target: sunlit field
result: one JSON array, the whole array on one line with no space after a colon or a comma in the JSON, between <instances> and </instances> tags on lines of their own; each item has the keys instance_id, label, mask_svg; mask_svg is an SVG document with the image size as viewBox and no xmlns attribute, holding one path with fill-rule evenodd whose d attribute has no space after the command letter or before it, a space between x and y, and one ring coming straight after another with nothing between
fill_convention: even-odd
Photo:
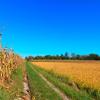
<instances>
[{"instance_id":1,"label":"sunlit field","mask_svg":"<svg viewBox=\"0 0 100 100\"><path fill-rule=\"evenodd\" d=\"M76 82L82 85L83 86L84 86L96 89L100 89L100 62L94 61L72 61L60 62L56 61L58 62L33 62L33 64L40 66L42 68L47 69L45 70L50 70L61 75L62 75L66 76L70 78Z\"/></svg>"}]
</instances>

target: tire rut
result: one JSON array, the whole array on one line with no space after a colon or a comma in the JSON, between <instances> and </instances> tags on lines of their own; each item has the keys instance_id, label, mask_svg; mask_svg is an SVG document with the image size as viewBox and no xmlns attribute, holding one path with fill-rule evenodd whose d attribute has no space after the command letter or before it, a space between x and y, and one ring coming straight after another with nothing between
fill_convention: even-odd
<instances>
[{"instance_id":1,"label":"tire rut","mask_svg":"<svg viewBox=\"0 0 100 100\"><path fill-rule=\"evenodd\" d=\"M38 72L34 69L32 69L36 72L37 72L40 77L47 83L49 87L53 89L55 92L61 96L62 100L72 100L68 98L70 97L68 97L61 91L53 84L48 80L40 73Z\"/></svg>"},{"instance_id":2,"label":"tire rut","mask_svg":"<svg viewBox=\"0 0 100 100\"><path fill-rule=\"evenodd\" d=\"M62 97L63 100L70 100L67 96L56 87L50 82L41 74L39 72L39 75L51 88Z\"/></svg>"}]
</instances>

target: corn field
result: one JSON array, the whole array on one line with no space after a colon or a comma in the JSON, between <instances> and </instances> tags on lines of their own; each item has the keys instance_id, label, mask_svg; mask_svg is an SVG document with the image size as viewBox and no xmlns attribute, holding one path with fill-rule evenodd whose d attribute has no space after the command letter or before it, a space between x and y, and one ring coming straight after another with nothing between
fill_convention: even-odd
<instances>
[{"instance_id":1,"label":"corn field","mask_svg":"<svg viewBox=\"0 0 100 100\"><path fill-rule=\"evenodd\" d=\"M3 49L1 50L0 51L0 82L4 82L8 80L10 80L10 78L12 71L16 69L19 65L20 63L21 65L22 60L19 56L14 54L11 50L9 51L5 50L7 49Z\"/></svg>"}]
</instances>

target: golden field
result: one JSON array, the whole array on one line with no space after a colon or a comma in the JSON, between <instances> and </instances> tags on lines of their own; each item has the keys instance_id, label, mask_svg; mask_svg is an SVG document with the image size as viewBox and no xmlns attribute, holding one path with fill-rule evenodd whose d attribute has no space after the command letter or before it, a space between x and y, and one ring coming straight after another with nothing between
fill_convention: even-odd
<instances>
[{"instance_id":1,"label":"golden field","mask_svg":"<svg viewBox=\"0 0 100 100\"><path fill-rule=\"evenodd\" d=\"M58 62L54 61L56 62L33 62L33 64L40 66L42 68L47 69L45 70L50 70L54 71L54 72L64 76L70 77L72 79L76 82L80 84L84 85L88 87L96 89L100 89L100 62L94 61L66 61L62 62L56 61Z\"/></svg>"}]
</instances>

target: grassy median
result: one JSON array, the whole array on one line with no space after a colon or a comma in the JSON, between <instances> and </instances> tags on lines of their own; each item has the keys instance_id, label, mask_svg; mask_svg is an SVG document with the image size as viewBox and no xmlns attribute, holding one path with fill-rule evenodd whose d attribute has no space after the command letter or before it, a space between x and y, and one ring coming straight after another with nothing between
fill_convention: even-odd
<instances>
[{"instance_id":1,"label":"grassy median","mask_svg":"<svg viewBox=\"0 0 100 100\"><path fill-rule=\"evenodd\" d=\"M28 76L29 83L31 95L33 98L34 96L36 100L62 100L60 96L53 90L49 87L45 81L40 77L36 71L32 69L32 65L30 63L26 63L26 68Z\"/></svg>"}]
</instances>

